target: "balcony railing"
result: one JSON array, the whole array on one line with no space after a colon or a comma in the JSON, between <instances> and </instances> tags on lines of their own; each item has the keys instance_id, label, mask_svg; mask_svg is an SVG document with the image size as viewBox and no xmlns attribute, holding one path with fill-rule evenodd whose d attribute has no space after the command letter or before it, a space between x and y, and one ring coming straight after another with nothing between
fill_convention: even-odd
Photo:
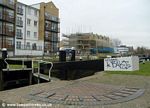
<instances>
[{"instance_id":1,"label":"balcony railing","mask_svg":"<svg viewBox=\"0 0 150 108\"><path fill-rule=\"evenodd\" d=\"M6 33L5 34L9 36L13 36L14 38L14 32L12 31L6 30Z\"/></svg>"},{"instance_id":2,"label":"balcony railing","mask_svg":"<svg viewBox=\"0 0 150 108\"><path fill-rule=\"evenodd\" d=\"M27 45L21 44L21 46L16 46L17 49L24 50L31 50L38 51L42 51L42 46L38 46L34 47L31 45Z\"/></svg>"},{"instance_id":3,"label":"balcony railing","mask_svg":"<svg viewBox=\"0 0 150 108\"><path fill-rule=\"evenodd\" d=\"M2 19L6 21L14 23L15 21L15 19L13 15L9 15L8 13L4 13L3 16L3 18Z\"/></svg>"},{"instance_id":4,"label":"balcony railing","mask_svg":"<svg viewBox=\"0 0 150 108\"><path fill-rule=\"evenodd\" d=\"M7 43L6 43L2 46L8 49L6 50L13 50L14 49L14 45L10 45Z\"/></svg>"},{"instance_id":5,"label":"balcony railing","mask_svg":"<svg viewBox=\"0 0 150 108\"><path fill-rule=\"evenodd\" d=\"M15 9L15 0L14 1L6 0L0 0L0 4L8 7L12 9Z\"/></svg>"},{"instance_id":6,"label":"balcony railing","mask_svg":"<svg viewBox=\"0 0 150 108\"><path fill-rule=\"evenodd\" d=\"M60 22L60 19L54 16L50 15L45 15L45 19L50 21L59 22Z\"/></svg>"},{"instance_id":7,"label":"balcony railing","mask_svg":"<svg viewBox=\"0 0 150 108\"><path fill-rule=\"evenodd\" d=\"M4 26L3 29L3 35L11 36L14 37L14 31L9 30L9 28Z\"/></svg>"},{"instance_id":8,"label":"balcony railing","mask_svg":"<svg viewBox=\"0 0 150 108\"><path fill-rule=\"evenodd\" d=\"M51 37L45 37L45 41L51 41Z\"/></svg>"},{"instance_id":9,"label":"balcony railing","mask_svg":"<svg viewBox=\"0 0 150 108\"><path fill-rule=\"evenodd\" d=\"M60 31L60 29L56 28L58 29L54 29L51 27L45 27L45 30L48 31L55 32L59 33Z\"/></svg>"},{"instance_id":10,"label":"balcony railing","mask_svg":"<svg viewBox=\"0 0 150 108\"><path fill-rule=\"evenodd\" d=\"M17 14L23 15L23 9L18 7L17 10Z\"/></svg>"},{"instance_id":11,"label":"balcony railing","mask_svg":"<svg viewBox=\"0 0 150 108\"><path fill-rule=\"evenodd\" d=\"M51 46L44 46L44 51L51 50Z\"/></svg>"},{"instance_id":12,"label":"balcony railing","mask_svg":"<svg viewBox=\"0 0 150 108\"><path fill-rule=\"evenodd\" d=\"M17 20L16 25L22 27L23 27L23 21L21 20Z\"/></svg>"}]
</instances>

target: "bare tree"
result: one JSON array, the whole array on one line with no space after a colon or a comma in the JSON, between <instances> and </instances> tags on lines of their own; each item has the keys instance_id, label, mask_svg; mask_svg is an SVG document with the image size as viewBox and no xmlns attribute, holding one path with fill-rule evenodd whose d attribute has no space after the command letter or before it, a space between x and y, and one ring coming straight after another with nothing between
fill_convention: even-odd
<instances>
[{"instance_id":1,"label":"bare tree","mask_svg":"<svg viewBox=\"0 0 150 108\"><path fill-rule=\"evenodd\" d=\"M116 38L117 39L112 39L113 46L116 46L114 47L121 45L122 44L121 40L120 40Z\"/></svg>"},{"instance_id":2,"label":"bare tree","mask_svg":"<svg viewBox=\"0 0 150 108\"><path fill-rule=\"evenodd\" d=\"M134 52L136 53L134 54L139 54L149 56L150 54L150 49L147 48L142 46L143 47L139 47L139 45Z\"/></svg>"}]
</instances>

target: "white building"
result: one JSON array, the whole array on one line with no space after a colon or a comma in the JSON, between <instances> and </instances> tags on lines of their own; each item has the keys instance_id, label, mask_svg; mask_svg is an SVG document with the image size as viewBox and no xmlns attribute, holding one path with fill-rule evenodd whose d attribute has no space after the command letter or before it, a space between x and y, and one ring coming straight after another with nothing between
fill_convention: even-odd
<instances>
[{"instance_id":1,"label":"white building","mask_svg":"<svg viewBox=\"0 0 150 108\"><path fill-rule=\"evenodd\" d=\"M44 44L43 40L40 40L39 37L39 31L38 33L39 27L39 9L23 4L19 2L17 2L16 7L16 28L15 45L15 55L31 55L36 56L43 55Z\"/></svg>"},{"instance_id":2,"label":"white building","mask_svg":"<svg viewBox=\"0 0 150 108\"><path fill-rule=\"evenodd\" d=\"M119 46L118 46L114 48L114 53L121 54L128 54L129 50L129 48L127 46L123 45Z\"/></svg>"}]
</instances>

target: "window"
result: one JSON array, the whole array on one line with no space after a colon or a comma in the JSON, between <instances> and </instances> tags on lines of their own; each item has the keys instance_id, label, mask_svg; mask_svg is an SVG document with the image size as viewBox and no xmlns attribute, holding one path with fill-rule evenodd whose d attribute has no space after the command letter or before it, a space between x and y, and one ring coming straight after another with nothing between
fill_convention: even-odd
<instances>
[{"instance_id":1,"label":"window","mask_svg":"<svg viewBox=\"0 0 150 108\"><path fill-rule=\"evenodd\" d=\"M22 20L22 18L17 16L17 20Z\"/></svg>"},{"instance_id":2,"label":"window","mask_svg":"<svg viewBox=\"0 0 150 108\"><path fill-rule=\"evenodd\" d=\"M39 11L35 10L34 11L34 15L37 16L37 12Z\"/></svg>"},{"instance_id":3,"label":"window","mask_svg":"<svg viewBox=\"0 0 150 108\"><path fill-rule=\"evenodd\" d=\"M8 0L8 3L13 4L14 4L14 0Z\"/></svg>"},{"instance_id":4,"label":"window","mask_svg":"<svg viewBox=\"0 0 150 108\"><path fill-rule=\"evenodd\" d=\"M5 10L7 14L9 19L7 20L11 21L14 21L14 11L7 9L5 9Z\"/></svg>"},{"instance_id":5,"label":"window","mask_svg":"<svg viewBox=\"0 0 150 108\"><path fill-rule=\"evenodd\" d=\"M17 49L21 49L21 42L19 41L17 41L16 49L17 47Z\"/></svg>"},{"instance_id":6,"label":"window","mask_svg":"<svg viewBox=\"0 0 150 108\"><path fill-rule=\"evenodd\" d=\"M34 36L36 39L37 35L37 32L34 32Z\"/></svg>"},{"instance_id":7,"label":"window","mask_svg":"<svg viewBox=\"0 0 150 108\"><path fill-rule=\"evenodd\" d=\"M17 25L19 26L23 26L22 18L21 17L17 17Z\"/></svg>"},{"instance_id":8,"label":"window","mask_svg":"<svg viewBox=\"0 0 150 108\"><path fill-rule=\"evenodd\" d=\"M9 32L13 32L13 26L8 26L8 30Z\"/></svg>"},{"instance_id":9,"label":"window","mask_svg":"<svg viewBox=\"0 0 150 108\"><path fill-rule=\"evenodd\" d=\"M31 23L31 19L27 19L27 25L30 25Z\"/></svg>"},{"instance_id":10,"label":"window","mask_svg":"<svg viewBox=\"0 0 150 108\"><path fill-rule=\"evenodd\" d=\"M21 29L17 29L16 34L16 38L21 38L22 37L22 33Z\"/></svg>"},{"instance_id":11,"label":"window","mask_svg":"<svg viewBox=\"0 0 150 108\"><path fill-rule=\"evenodd\" d=\"M53 52L56 52L57 50L57 43L53 43Z\"/></svg>"},{"instance_id":12,"label":"window","mask_svg":"<svg viewBox=\"0 0 150 108\"><path fill-rule=\"evenodd\" d=\"M37 27L37 21L34 21L34 26Z\"/></svg>"},{"instance_id":13,"label":"window","mask_svg":"<svg viewBox=\"0 0 150 108\"><path fill-rule=\"evenodd\" d=\"M51 28L50 29L51 25L50 27L51 23L50 22L46 22L45 24L46 30L50 30Z\"/></svg>"},{"instance_id":14,"label":"window","mask_svg":"<svg viewBox=\"0 0 150 108\"><path fill-rule=\"evenodd\" d=\"M45 42L44 44L44 48L47 50L51 49L50 48L50 43L49 42Z\"/></svg>"},{"instance_id":15,"label":"window","mask_svg":"<svg viewBox=\"0 0 150 108\"><path fill-rule=\"evenodd\" d=\"M27 37L30 37L30 31L27 31Z\"/></svg>"},{"instance_id":16,"label":"window","mask_svg":"<svg viewBox=\"0 0 150 108\"><path fill-rule=\"evenodd\" d=\"M8 35L11 36L14 36L14 28L13 24L6 23L6 29L5 30L7 31L3 31Z\"/></svg>"},{"instance_id":17,"label":"window","mask_svg":"<svg viewBox=\"0 0 150 108\"><path fill-rule=\"evenodd\" d=\"M30 47L30 42L27 42L27 45L26 47L29 51Z\"/></svg>"},{"instance_id":18,"label":"window","mask_svg":"<svg viewBox=\"0 0 150 108\"><path fill-rule=\"evenodd\" d=\"M57 33L52 33L52 41L53 41L57 42L58 40Z\"/></svg>"},{"instance_id":19,"label":"window","mask_svg":"<svg viewBox=\"0 0 150 108\"><path fill-rule=\"evenodd\" d=\"M56 23L51 23L51 30L53 30L57 31L58 29L58 24Z\"/></svg>"},{"instance_id":20,"label":"window","mask_svg":"<svg viewBox=\"0 0 150 108\"><path fill-rule=\"evenodd\" d=\"M23 15L23 9L21 4L18 4L17 9L17 13Z\"/></svg>"},{"instance_id":21,"label":"window","mask_svg":"<svg viewBox=\"0 0 150 108\"><path fill-rule=\"evenodd\" d=\"M36 50L37 48L36 43L32 44L32 50Z\"/></svg>"},{"instance_id":22,"label":"window","mask_svg":"<svg viewBox=\"0 0 150 108\"><path fill-rule=\"evenodd\" d=\"M9 39L7 41L8 46L12 46L13 45L13 41Z\"/></svg>"},{"instance_id":23,"label":"window","mask_svg":"<svg viewBox=\"0 0 150 108\"><path fill-rule=\"evenodd\" d=\"M45 32L45 37L49 37L50 33L49 32Z\"/></svg>"},{"instance_id":24,"label":"window","mask_svg":"<svg viewBox=\"0 0 150 108\"><path fill-rule=\"evenodd\" d=\"M49 23L46 22L46 28L50 27L49 26Z\"/></svg>"}]
</instances>

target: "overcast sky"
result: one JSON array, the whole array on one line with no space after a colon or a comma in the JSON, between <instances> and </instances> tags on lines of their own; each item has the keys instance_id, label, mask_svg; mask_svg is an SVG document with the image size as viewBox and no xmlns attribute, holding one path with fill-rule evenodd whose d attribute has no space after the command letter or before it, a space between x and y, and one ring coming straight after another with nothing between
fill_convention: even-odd
<instances>
[{"instance_id":1,"label":"overcast sky","mask_svg":"<svg viewBox=\"0 0 150 108\"><path fill-rule=\"evenodd\" d=\"M60 17L61 21L60 25L61 29L61 33L83 32L91 32L108 36L111 38L117 38L121 40L123 44L124 44L136 47L137 46L145 46L149 48L150 48L150 0L53 0L54 4L60 9ZM42 2L47 2L51 0L17 0L26 4L32 4Z\"/></svg>"}]
</instances>

